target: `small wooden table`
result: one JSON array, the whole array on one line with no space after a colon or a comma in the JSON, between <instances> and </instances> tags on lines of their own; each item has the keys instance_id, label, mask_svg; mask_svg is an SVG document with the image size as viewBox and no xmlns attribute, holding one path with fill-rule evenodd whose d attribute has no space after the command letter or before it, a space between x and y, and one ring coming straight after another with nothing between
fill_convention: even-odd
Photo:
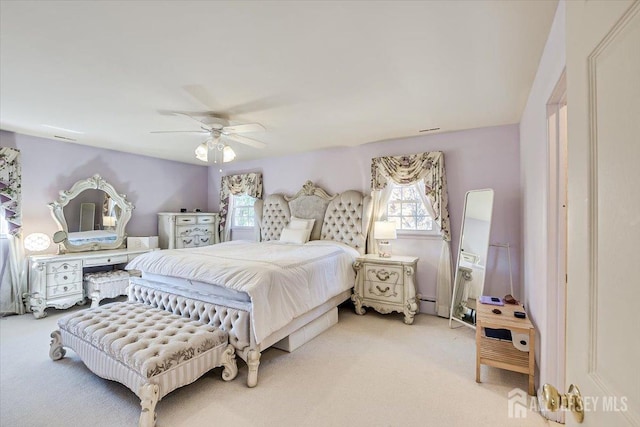
<instances>
[{"instance_id":1,"label":"small wooden table","mask_svg":"<svg viewBox=\"0 0 640 427\"><path fill-rule=\"evenodd\" d=\"M534 375L535 367L535 330L529 318L521 319L514 316L515 311L525 311L521 305L510 305L498 306L478 303L476 313L476 382L480 383L480 365L482 364L512 371L528 374L528 391L529 395L535 395ZM529 334L529 351L522 351L514 347L512 342L485 337L485 328L500 329L507 329L514 333ZM503 314L496 314L491 311L497 307Z\"/></svg>"}]
</instances>

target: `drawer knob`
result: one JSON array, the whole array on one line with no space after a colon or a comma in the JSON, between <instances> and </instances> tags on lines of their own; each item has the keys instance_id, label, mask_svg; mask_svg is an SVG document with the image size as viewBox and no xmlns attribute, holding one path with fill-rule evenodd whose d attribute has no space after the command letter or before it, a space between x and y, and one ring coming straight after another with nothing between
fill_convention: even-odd
<instances>
[{"instance_id":1,"label":"drawer knob","mask_svg":"<svg viewBox=\"0 0 640 427\"><path fill-rule=\"evenodd\" d=\"M66 286L65 285L63 289L65 290L63 291L66 291L68 290L68 287Z\"/></svg>"},{"instance_id":2,"label":"drawer knob","mask_svg":"<svg viewBox=\"0 0 640 427\"><path fill-rule=\"evenodd\" d=\"M107 259L107 262L111 262L111 259Z\"/></svg>"},{"instance_id":3,"label":"drawer knob","mask_svg":"<svg viewBox=\"0 0 640 427\"><path fill-rule=\"evenodd\" d=\"M387 286L387 287L383 289L381 288L379 287L381 286L376 285L377 290L381 293L387 293L385 292L389 291L390 287Z\"/></svg>"},{"instance_id":4,"label":"drawer knob","mask_svg":"<svg viewBox=\"0 0 640 427\"><path fill-rule=\"evenodd\" d=\"M68 277L67 276L63 276L64 281L65 280L68 280ZM66 288L65 289L66 291Z\"/></svg>"}]
</instances>

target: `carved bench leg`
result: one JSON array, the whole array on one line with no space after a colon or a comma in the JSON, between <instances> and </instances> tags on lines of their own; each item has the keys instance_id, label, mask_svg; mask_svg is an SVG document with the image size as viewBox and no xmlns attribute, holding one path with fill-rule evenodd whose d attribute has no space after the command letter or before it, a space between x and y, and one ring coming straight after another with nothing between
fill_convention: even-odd
<instances>
[{"instance_id":1,"label":"carved bench leg","mask_svg":"<svg viewBox=\"0 0 640 427\"><path fill-rule=\"evenodd\" d=\"M159 386L156 384L145 384L140 387L139 394L142 409L139 421L139 427L151 427L155 426L156 417L155 408L159 398Z\"/></svg>"},{"instance_id":2,"label":"carved bench leg","mask_svg":"<svg viewBox=\"0 0 640 427\"><path fill-rule=\"evenodd\" d=\"M90 308L94 308L99 306L99 303L101 299L100 297L100 293L99 291L95 291L91 293L90 297L92 302Z\"/></svg>"},{"instance_id":3,"label":"carved bench leg","mask_svg":"<svg viewBox=\"0 0 640 427\"><path fill-rule=\"evenodd\" d=\"M247 383L248 387L255 387L257 384L258 368L260 361L261 353L255 350L249 350L247 358L248 372Z\"/></svg>"},{"instance_id":4,"label":"carved bench leg","mask_svg":"<svg viewBox=\"0 0 640 427\"><path fill-rule=\"evenodd\" d=\"M52 339L50 344L50 348L49 355L51 359L55 361L63 358L66 353L66 351L63 347L62 341L61 334L59 330L55 330L50 335Z\"/></svg>"},{"instance_id":5,"label":"carved bench leg","mask_svg":"<svg viewBox=\"0 0 640 427\"><path fill-rule=\"evenodd\" d=\"M237 376L238 370L235 355L235 350L234 348L230 343L223 353L222 358L222 365L224 368L222 375L223 381L231 381Z\"/></svg>"}]
</instances>

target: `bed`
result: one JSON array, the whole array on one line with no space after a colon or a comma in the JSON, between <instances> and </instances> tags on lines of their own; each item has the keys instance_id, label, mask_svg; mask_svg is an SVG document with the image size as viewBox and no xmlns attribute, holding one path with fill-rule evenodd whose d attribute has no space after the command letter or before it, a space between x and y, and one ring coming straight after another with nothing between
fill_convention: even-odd
<instances>
[{"instance_id":1,"label":"bed","mask_svg":"<svg viewBox=\"0 0 640 427\"><path fill-rule=\"evenodd\" d=\"M153 251L135 258L126 268L142 271L142 278L132 278L129 293L130 299L152 305L215 326L228 332L229 340L248 367L248 387L256 386L261 351L296 335L296 341L311 339L316 334L299 334L307 328L319 329L318 323L340 304L350 298L355 281L353 263L358 256L365 253L366 235L370 220L371 199L357 191L351 190L332 196L309 181L292 197L274 193L255 203L258 241L235 241L199 248ZM309 242L290 237L299 235L298 226L303 219L307 221Z\"/></svg>"}]
</instances>

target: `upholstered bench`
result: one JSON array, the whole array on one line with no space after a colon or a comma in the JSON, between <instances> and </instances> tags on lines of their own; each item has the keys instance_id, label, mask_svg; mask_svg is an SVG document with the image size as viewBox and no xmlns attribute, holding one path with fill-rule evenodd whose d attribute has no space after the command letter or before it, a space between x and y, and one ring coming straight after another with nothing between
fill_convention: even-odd
<instances>
[{"instance_id":1,"label":"upholstered bench","mask_svg":"<svg viewBox=\"0 0 640 427\"><path fill-rule=\"evenodd\" d=\"M51 334L50 358L60 360L66 353L65 347L72 348L88 368L100 377L122 383L134 392L141 400L142 410L138 426L153 426L155 422L155 406L161 398L175 389L193 382L212 368L223 366L222 378L226 381L232 380L237 374L234 347L228 344L228 334L222 330L141 303L131 302L116 302L70 314L58 320L58 329Z\"/></svg>"},{"instance_id":2,"label":"upholstered bench","mask_svg":"<svg viewBox=\"0 0 640 427\"><path fill-rule=\"evenodd\" d=\"M98 307L101 300L107 298L114 298L118 296L127 295L127 291L129 284L129 280L130 276L139 277L141 272L134 270L129 271L119 270L111 270L85 274L84 279L86 296L92 300L91 308Z\"/></svg>"}]
</instances>

